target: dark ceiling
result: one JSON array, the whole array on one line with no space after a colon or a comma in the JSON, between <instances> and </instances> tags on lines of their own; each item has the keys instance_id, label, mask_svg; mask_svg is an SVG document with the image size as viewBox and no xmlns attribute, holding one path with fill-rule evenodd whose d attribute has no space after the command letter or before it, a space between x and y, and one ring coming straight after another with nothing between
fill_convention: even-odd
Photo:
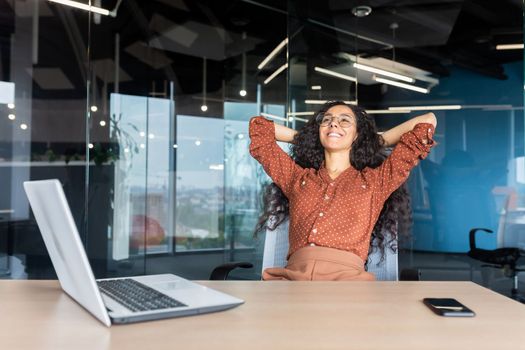
<instances>
[{"instance_id":1,"label":"dark ceiling","mask_svg":"<svg viewBox=\"0 0 525 350\"><path fill-rule=\"evenodd\" d=\"M518 0L488 1L465 1L461 0L443 1L421 0L391 1L386 0L362 1L330 0L332 1L308 1L309 7L302 7L296 10L302 22L313 21L329 24L339 29L351 32L389 44L395 48L395 57L397 61L430 71L438 76L446 76L450 74L449 67L454 65L475 71L481 74L505 80L502 64L523 59L523 50L503 51L495 51L496 44L523 42L523 22L522 3ZM356 40L352 37L317 25L315 30L318 35L311 35L307 45L309 50L328 53L331 49L335 52L354 47L358 53L365 56L379 56L391 59L393 55L391 47L371 43L365 40ZM369 5L373 10L369 16L357 19L351 13L353 8L358 5ZM398 28L392 30L393 24Z\"/></svg>"},{"instance_id":2,"label":"dark ceiling","mask_svg":"<svg viewBox=\"0 0 525 350\"><path fill-rule=\"evenodd\" d=\"M316 1L240 0L161 0L151 1L123 0L116 18L104 17L90 21L87 12L67 9L60 5L42 2L40 8L39 55L32 74L41 74L40 81L45 81L50 68L59 68L70 84L45 86L33 75L35 97L52 98L56 96L76 98L85 96L87 76L92 73L97 87L112 86L114 73L115 33L120 35L121 90L138 94L149 94L153 89L162 90L166 80L175 82L178 94L200 94L202 87L202 57L207 56L207 90L211 93L220 91L224 84L238 84L240 80L241 54L246 52L248 83L260 82L286 61L283 53L262 71L257 70L256 65L286 37L288 28L295 28L290 46L294 53L309 58L321 57L336 61L337 52L352 52L368 57L378 56L396 60L429 71L437 77L448 76L453 65L498 79L506 79L502 64L523 60L523 50L495 51L496 43L523 43L523 6L520 0L479 1L457 0L446 1L418 0L391 1L387 0L353 1L343 0ZM10 79L11 36L15 29L30 32L32 18L27 9L29 1L0 0L0 80ZM358 19L351 13L356 5L369 5L373 10L369 16ZM110 9L116 5L116 0L102 0L102 7ZM356 33L373 41L359 39L347 33ZM93 72L88 67L88 61L93 66ZM247 39L241 39L244 31Z\"/></svg>"}]
</instances>

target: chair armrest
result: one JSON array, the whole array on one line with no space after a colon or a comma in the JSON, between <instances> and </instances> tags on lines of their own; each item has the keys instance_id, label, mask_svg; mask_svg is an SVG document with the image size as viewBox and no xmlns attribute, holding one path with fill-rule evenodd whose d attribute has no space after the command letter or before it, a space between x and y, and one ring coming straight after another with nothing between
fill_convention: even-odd
<instances>
[{"instance_id":1,"label":"chair armrest","mask_svg":"<svg viewBox=\"0 0 525 350\"><path fill-rule=\"evenodd\" d=\"M493 231L489 229L483 228L474 228L469 231L469 243L470 251L474 251L477 249L475 240L475 236L477 231L483 231L489 233L493 233Z\"/></svg>"},{"instance_id":2,"label":"chair armrest","mask_svg":"<svg viewBox=\"0 0 525 350\"><path fill-rule=\"evenodd\" d=\"M227 279L229 274L233 269L238 268L253 268L253 264L248 262L230 262L232 263L227 263L217 266L212 272L209 279L212 280L225 280Z\"/></svg>"},{"instance_id":3,"label":"chair armrest","mask_svg":"<svg viewBox=\"0 0 525 350\"><path fill-rule=\"evenodd\" d=\"M419 269L403 269L400 271L399 280L402 281L419 281L420 279L420 273Z\"/></svg>"}]
</instances>

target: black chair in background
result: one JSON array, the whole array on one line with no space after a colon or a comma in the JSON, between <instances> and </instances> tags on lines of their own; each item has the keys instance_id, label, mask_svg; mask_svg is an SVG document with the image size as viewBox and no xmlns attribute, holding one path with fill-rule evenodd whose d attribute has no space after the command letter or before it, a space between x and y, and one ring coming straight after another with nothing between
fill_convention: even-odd
<instances>
[{"instance_id":1,"label":"black chair in background","mask_svg":"<svg viewBox=\"0 0 525 350\"><path fill-rule=\"evenodd\" d=\"M487 264L482 265L482 267L488 267L502 269L505 276L513 279L513 287L511 290L511 298L520 302L525 303L525 296L518 293L518 272L525 271L525 269L518 268L518 260L525 256L525 251L521 249L513 247L498 248L493 250L489 250L478 248L476 246L476 231L483 231L489 233L493 233L492 230L484 228L472 228L469 233L469 241L470 249L467 256Z\"/></svg>"}]
</instances>

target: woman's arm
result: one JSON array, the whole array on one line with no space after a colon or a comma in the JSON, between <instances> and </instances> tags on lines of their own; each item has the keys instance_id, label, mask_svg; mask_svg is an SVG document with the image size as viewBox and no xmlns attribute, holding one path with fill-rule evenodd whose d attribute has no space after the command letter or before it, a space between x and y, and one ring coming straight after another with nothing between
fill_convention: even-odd
<instances>
[{"instance_id":1,"label":"woman's arm","mask_svg":"<svg viewBox=\"0 0 525 350\"><path fill-rule=\"evenodd\" d=\"M249 148L250 153L263 167L265 171L279 187L287 197L291 194L293 183L302 170L286 152L277 144L277 140L287 141L288 140L293 140L290 129L284 127L280 128L273 122L262 117L255 117L250 120L249 128L250 140L251 140Z\"/></svg>"},{"instance_id":2,"label":"woman's arm","mask_svg":"<svg viewBox=\"0 0 525 350\"><path fill-rule=\"evenodd\" d=\"M406 132L400 137L399 141L390 154L378 168L368 168L363 172L369 179L375 189L375 200L380 202L377 207L382 208L384 202L390 195L394 191L408 178L411 170L418 165L419 161L425 159L435 144L433 137L435 129L432 118L424 119L419 118L414 128Z\"/></svg>"},{"instance_id":3,"label":"woman's arm","mask_svg":"<svg viewBox=\"0 0 525 350\"><path fill-rule=\"evenodd\" d=\"M394 145L398 143L402 135L409 131L413 130L416 125L420 123L425 123L432 124L435 128L437 124L437 120L434 114L430 112L420 116L417 116L393 128L388 130L381 135L385 142L385 146L389 146Z\"/></svg>"},{"instance_id":4,"label":"woman's arm","mask_svg":"<svg viewBox=\"0 0 525 350\"><path fill-rule=\"evenodd\" d=\"M294 137L297 133L297 130L292 129L276 123L274 123L275 131L275 139L278 141L283 142L287 142L289 143L293 141Z\"/></svg>"}]
</instances>

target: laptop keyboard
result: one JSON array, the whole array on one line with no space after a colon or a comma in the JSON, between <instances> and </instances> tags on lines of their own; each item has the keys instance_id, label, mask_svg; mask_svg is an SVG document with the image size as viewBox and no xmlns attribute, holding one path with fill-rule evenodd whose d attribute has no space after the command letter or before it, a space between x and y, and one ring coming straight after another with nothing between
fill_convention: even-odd
<instances>
[{"instance_id":1,"label":"laptop keyboard","mask_svg":"<svg viewBox=\"0 0 525 350\"><path fill-rule=\"evenodd\" d=\"M138 311L147 311L188 306L180 302L143 284L131 279L118 279L116 280L111 280L97 281L100 291L120 303L127 308L135 312Z\"/></svg>"}]
</instances>

